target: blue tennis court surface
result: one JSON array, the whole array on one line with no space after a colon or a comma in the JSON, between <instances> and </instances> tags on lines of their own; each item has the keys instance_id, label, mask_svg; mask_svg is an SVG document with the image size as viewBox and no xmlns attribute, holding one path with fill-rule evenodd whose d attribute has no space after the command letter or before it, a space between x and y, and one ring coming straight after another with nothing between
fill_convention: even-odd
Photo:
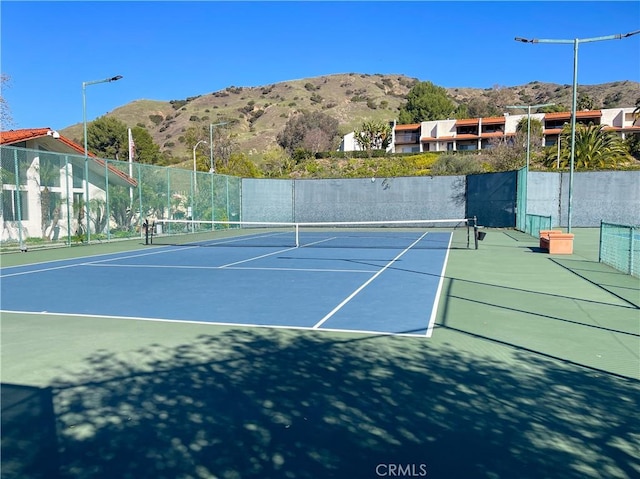
<instances>
[{"instance_id":1,"label":"blue tennis court surface","mask_svg":"<svg viewBox=\"0 0 640 479\"><path fill-rule=\"evenodd\" d=\"M161 246L155 245L143 250L2 269L2 307L4 311L86 316L88 320L105 316L138 320L181 321L267 327L278 327L423 336L431 335L451 237L449 232L416 233L403 247L287 247L267 246L251 247ZM418 247L425 243L444 247Z\"/></svg>"}]
</instances>

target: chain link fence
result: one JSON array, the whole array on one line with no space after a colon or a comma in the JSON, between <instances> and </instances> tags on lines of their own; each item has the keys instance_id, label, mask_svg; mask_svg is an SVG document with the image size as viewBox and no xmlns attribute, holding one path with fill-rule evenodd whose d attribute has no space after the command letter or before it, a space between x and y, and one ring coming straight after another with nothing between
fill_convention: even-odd
<instances>
[{"instance_id":1,"label":"chain link fence","mask_svg":"<svg viewBox=\"0 0 640 479\"><path fill-rule=\"evenodd\" d=\"M241 178L173 168L85 157L81 155L64 154L13 147L1 147L0 152L0 194L2 205L0 246L3 252L141 237L143 222L164 219L182 219L238 221L241 213Z\"/></svg>"}]
</instances>

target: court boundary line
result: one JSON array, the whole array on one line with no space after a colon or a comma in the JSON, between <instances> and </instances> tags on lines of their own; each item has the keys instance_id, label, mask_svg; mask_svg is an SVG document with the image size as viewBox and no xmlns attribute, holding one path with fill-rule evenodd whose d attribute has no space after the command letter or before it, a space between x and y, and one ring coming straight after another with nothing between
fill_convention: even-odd
<instances>
[{"instance_id":1,"label":"court boundary line","mask_svg":"<svg viewBox=\"0 0 640 479\"><path fill-rule=\"evenodd\" d=\"M439 306L440 299L443 287L446 269L448 262L449 254L451 250L450 246L453 239L453 235L450 235L449 243L448 245L440 274L439 282L437 287L432 310L429 320L427 328L426 337L429 338L432 336Z\"/></svg>"},{"instance_id":2,"label":"court boundary line","mask_svg":"<svg viewBox=\"0 0 640 479\"><path fill-rule=\"evenodd\" d=\"M417 334L417 333L379 331L350 329L326 328L317 328L314 326L300 326L284 325L264 324L242 323L224 322L197 320L190 320L126 316L100 315L91 314L69 313L64 313L43 311L39 312L33 311L24 311L6 310L0 309L0 313L6 313L20 315L47 316L60 316L78 318L89 318L115 320L155 322L159 323L194 324L208 326L250 328L308 331L316 331L340 333L359 334L386 336L397 336L427 339L424 333Z\"/></svg>"},{"instance_id":3,"label":"court boundary line","mask_svg":"<svg viewBox=\"0 0 640 479\"><path fill-rule=\"evenodd\" d=\"M319 328L328 320L347 304L358 294L393 264L423 238L429 233L426 232L396 256L364 283L348 296L331 311L326 315L317 323L313 326L314 330Z\"/></svg>"}]
</instances>

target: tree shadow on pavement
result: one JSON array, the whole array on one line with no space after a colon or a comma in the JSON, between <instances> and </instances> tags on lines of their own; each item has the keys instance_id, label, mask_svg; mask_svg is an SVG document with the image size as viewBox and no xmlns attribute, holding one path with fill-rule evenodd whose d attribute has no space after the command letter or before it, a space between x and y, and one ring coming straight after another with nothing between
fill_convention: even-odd
<instances>
[{"instance_id":1,"label":"tree shadow on pavement","mask_svg":"<svg viewBox=\"0 0 640 479\"><path fill-rule=\"evenodd\" d=\"M236 330L198 337L194 342L177 347L153 345L122 357L103 350L88 358L83 371L64 371L53 387L53 407L57 431L59 478L112 478L370 478L395 476L441 478L573 478L630 477L640 469L637 456L640 434L636 412L640 407L638 382L549 360L524 351L516 351L514 361L507 364L490 357L461 352L450 346L433 347L423 339L341 335L267 330Z\"/></svg>"}]
</instances>

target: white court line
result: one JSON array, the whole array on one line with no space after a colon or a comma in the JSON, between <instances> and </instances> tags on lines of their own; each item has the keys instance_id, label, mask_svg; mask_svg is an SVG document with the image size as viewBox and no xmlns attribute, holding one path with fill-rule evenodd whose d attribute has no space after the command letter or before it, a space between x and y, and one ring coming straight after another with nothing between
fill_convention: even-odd
<instances>
[{"instance_id":1,"label":"white court line","mask_svg":"<svg viewBox=\"0 0 640 479\"><path fill-rule=\"evenodd\" d=\"M37 269L15 273L0 275L1 278L37 273L60 269L82 266L96 266L101 263L116 261L153 255L184 251L190 249L201 247L198 245L190 246L166 249L166 247L160 247L163 249L148 252L128 255L87 262L87 261L55 267ZM291 247L266 254L251 258L245 260L216 267L217 268L223 268L265 257L296 249L296 247ZM53 262L68 261L73 261L73 259L68 259L64 260L56 260ZM75 258L77 259L91 258L89 257ZM21 267L27 267L30 265L21 265ZM147 265L142 267L152 267L151 265ZM111 253L115 255L120 253ZM98 257L105 255L97 255Z\"/></svg>"},{"instance_id":2,"label":"white court line","mask_svg":"<svg viewBox=\"0 0 640 479\"><path fill-rule=\"evenodd\" d=\"M83 266L97 265L101 263L121 260L163 253L177 251L183 251L184 248L167 250L120 256L113 258L109 258L101 260L91 261L81 261L81 262L54 267L34 269L32 270L0 275L0 278L4 278L29 274L45 272L55 270ZM91 258L92 256L83 257L60 260L55 260L50 262L36 263L34 264L48 264L52 262L64 262L76 260L81 260L87 258ZM28 267L33 265L26 264L15 267ZM106 256L104 255L96 255L95 257ZM111 253L114 254L122 254L120 253Z\"/></svg>"},{"instance_id":3,"label":"white court line","mask_svg":"<svg viewBox=\"0 0 640 479\"><path fill-rule=\"evenodd\" d=\"M76 263L74 264L55 267L44 268L40 269L6 274L0 275L0 278L5 278L17 276L30 274L62 269L77 267L82 265L85 263ZM27 266L29 265L24 265Z\"/></svg>"},{"instance_id":4,"label":"white court line","mask_svg":"<svg viewBox=\"0 0 640 479\"><path fill-rule=\"evenodd\" d=\"M128 320L179 324L180 323L230 327L264 328L271 329L294 330L315 331L339 333L352 333L385 336L401 336L425 338L424 334L400 333L365 330L327 328L321 329L305 326L278 325L245 323L222 322L157 318L126 316L118 316L87 314L69 313L61 313L42 311L38 312L32 311L24 311L0 310L0 313L6 313L22 315L49 316L59 316L81 318L112 319L119 320Z\"/></svg>"},{"instance_id":5,"label":"white court line","mask_svg":"<svg viewBox=\"0 0 640 479\"><path fill-rule=\"evenodd\" d=\"M446 252L436 292L435 297L434 303L430 317L426 333L426 337L429 338L431 337L433 333L434 325L437 314L439 303L445 275L445 272L447 264L452 241L453 235L450 235L449 243Z\"/></svg>"},{"instance_id":6,"label":"white court line","mask_svg":"<svg viewBox=\"0 0 640 479\"><path fill-rule=\"evenodd\" d=\"M174 269L194 269L217 270L223 269L232 270L243 270L250 271L254 270L275 271L289 271L312 272L327 272L350 273L374 273L378 270L344 269L333 269L311 268L295 268L273 267L246 267L222 266L204 266L182 265L131 265L97 264L89 263L85 266L112 268L136 268L134 269L147 268Z\"/></svg>"},{"instance_id":7,"label":"white court line","mask_svg":"<svg viewBox=\"0 0 640 479\"><path fill-rule=\"evenodd\" d=\"M366 287L381 274L385 271L395 262L428 234L428 232L425 232L415 241L401 252L393 259L390 261L368 280L364 283L345 299L323 318L313 326L314 330L318 328L333 316L349 302Z\"/></svg>"},{"instance_id":8,"label":"white court line","mask_svg":"<svg viewBox=\"0 0 640 479\"><path fill-rule=\"evenodd\" d=\"M277 254L297 249L296 247L292 247L288 248L265 254L250 258L244 260L238 261L224 265L219 266L220 269L227 268L235 265L244 263L271 256Z\"/></svg>"}]
</instances>

